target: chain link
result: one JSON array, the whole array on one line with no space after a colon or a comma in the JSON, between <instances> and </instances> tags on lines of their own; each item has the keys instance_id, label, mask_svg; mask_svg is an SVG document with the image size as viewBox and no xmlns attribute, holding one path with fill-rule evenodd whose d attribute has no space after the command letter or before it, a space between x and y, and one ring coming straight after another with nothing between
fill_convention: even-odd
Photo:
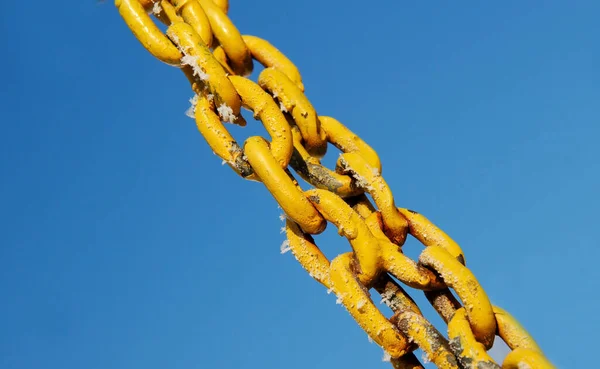
<instances>
[{"instance_id":1,"label":"chain link","mask_svg":"<svg viewBox=\"0 0 600 369\"><path fill-rule=\"evenodd\" d=\"M242 178L263 183L285 212L287 244L302 267L317 281L336 294L338 299L369 337L386 351L394 368L424 368L412 351L420 347L429 360L440 368L520 368L543 369L554 368L525 329L505 311L491 304L484 290L468 268L460 246L424 216L414 211L397 207L392 192L382 175L381 163L375 150L336 119L318 114L304 93L305 88L299 70L283 53L267 41L255 36L241 35L227 14L228 0L116 0L115 4L124 21L141 44L158 60L182 70L195 94L193 112L198 129L212 150ZM315 243L313 236L324 231L327 223L332 223L349 242L352 251L328 260ZM252 111L255 119L262 121L271 141L259 136L250 137L240 147L223 122L246 126L241 108ZM421 291L448 326L447 339L423 316L419 308L397 281ZM487 354L498 335L511 349L501 366ZM402 246L410 235L425 246L417 262L402 253ZM319 162L326 154L329 143L342 152L333 171L325 167ZM389 319L378 309L371 298L369 289L375 289L394 314ZM255 83L246 77L253 72L253 59L265 67ZM315 188L306 191L301 188L289 168ZM166 34L162 33L150 15L167 26ZM371 203L366 194L371 196L375 204Z\"/></svg>"}]
</instances>

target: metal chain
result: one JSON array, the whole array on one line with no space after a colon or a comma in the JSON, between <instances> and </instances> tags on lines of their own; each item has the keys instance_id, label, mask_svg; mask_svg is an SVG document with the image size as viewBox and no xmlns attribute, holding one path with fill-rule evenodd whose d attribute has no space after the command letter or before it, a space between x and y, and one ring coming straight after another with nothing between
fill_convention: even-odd
<instances>
[{"instance_id":1,"label":"metal chain","mask_svg":"<svg viewBox=\"0 0 600 369\"><path fill-rule=\"evenodd\" d=\"M396 206L393 195L382 175L382 168L377 152L335 118L318 115L305 94L300 72L286 56L266 40L240 33L227 15L228 0L115 0L118 11L135 36L150 53L162 62L181 69L188 79L195 94L191 111L200 132L212 150L243 178L263 183L286 214L286 246L312 277L337 295L338 299L365 332L387 353L394 368L424 368L413 352L418 346L438 368L554 368L525 329L505 311L491 304L484 290L468 268L461 247L424 216L414 211ZM312 236L323 232L328 222L337 227L339 233L349 241L352 250L329 261L317 246ZM252 111L255 119L262 121L271 141L259 136L249 137L241 147L222 122L245 126L241 108ZM428 320L397 281L423 291L426 297L448 326L447 339ZM487 353L497 335L512 349L500 367ZM417 262L404 255L401 248L409 234L425 246ZM321 165L320 160L326 153L329 143L342 152L333 171ZM372 302L369 289L375 289L394 313L389 319ZM247 78L253 71L253 59L265 66L256 83ZM289 168L315 188L303 191ZM151 14L168 27L165 35L151 18ZM460 301L451 294L453 289Z\"/></svg>"}]
</instances>

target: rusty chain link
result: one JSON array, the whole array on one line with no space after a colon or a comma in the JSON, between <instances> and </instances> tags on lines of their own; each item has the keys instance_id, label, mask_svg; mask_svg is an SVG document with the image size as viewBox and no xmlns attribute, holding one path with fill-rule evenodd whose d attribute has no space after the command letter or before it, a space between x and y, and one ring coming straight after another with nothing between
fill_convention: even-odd
<instances>
[{"instance_id":1,"label":"rusty chain link","mask_svg":"<svg viewBox=\"0 0 600 369\"><path fill-rule=\"evenodd\" d=\"M115 5L127 25L143 46L158 60L182 70L195 93L192 112L198 129L214 153L243 178L264 183L286 215L286 245L310 275L333 293L365 332L387 353L394 368L424 368L412 351L421 348L428 359L440 368L519 368L542 369L553 368L533 339L507 312L491 304L484 290L467 266L460 246L422 214L396 206L392 192L383 177L381 164L377 152L335 118L319 115L305 95L300 71L281 51L264 39L240 33L227 15L228 0L116 0ZM311 236L323 232L329 221L349 242L352 250L328 261ZM258 136L250 137L240 146L222 122L246 126L241 108L249 109L267 130L270 140ZM419 308L397 281L423 291L426 297L448 326L447 339L423 316ZM498 335L511 350L500 367L487 353ZM417 262L412 260L401 251L409 234L425 246ZM326 154L329 143L342 152L333 171L321 165L320 160ZM375 289L394 313L389 319L377 308L370 296L369 289ZM253 71L253 59L265 66L256 83L247 78ZM316 188L304 191L293 176L290 168ZM150 15L167 26L166 34L162 33ZM371 196L375 204L371 203L366 194Z\"/></svg>"}]
</instances>

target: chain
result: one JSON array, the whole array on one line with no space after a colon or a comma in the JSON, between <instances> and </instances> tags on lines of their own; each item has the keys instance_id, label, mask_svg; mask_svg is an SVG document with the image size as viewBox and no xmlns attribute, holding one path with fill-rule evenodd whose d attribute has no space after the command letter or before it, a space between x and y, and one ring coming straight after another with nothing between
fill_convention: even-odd
<instances>
[{"instance_id":1,"label":"chain","mask_svg":"<svg viewBox=\"0 0 600 369\"><path fill-rule=\"evenodd\" d=\"M263 183L285 212L286 245L309 275L335 295L362 329L387 353L394 368L424 368L412 351L419 347L438 368L554 368L525 329L505 311L491 304L484 290L468 268L461 247L423 215L411 210L397 207L393 195L382 174L382 168L377 152L335 118L318 115L305 94L300 72L288 58L269 42L256 36L242 35L227 15L229 5L227 0L116 0L115 4L124 21L144 47L158 60L182 70L195 94L191 111L200 132L212 150L242 178ZM352 250L329 261L311 237L324 231L329 221L349 242ZM240 146L223 123L246 126L241 109L253 111L254 118L261 121L270 138L250 137ZM397 281L421 291L448 326L447 339L423 316L419 308ZM500 366L487 354L497 335L512 349ZM401 249L409 234L425 246L417 262L404 255ZM320 164L330 143L342 152L333 171ZM375 289L394 313L387 319L370 298L370 289ZM253 72L253 59L265 66L255 82L247 78ZM303 191L291 170L315 188ZM152 20L151 15L168 27L165 35Z\"/></svg>"}]
</instances>

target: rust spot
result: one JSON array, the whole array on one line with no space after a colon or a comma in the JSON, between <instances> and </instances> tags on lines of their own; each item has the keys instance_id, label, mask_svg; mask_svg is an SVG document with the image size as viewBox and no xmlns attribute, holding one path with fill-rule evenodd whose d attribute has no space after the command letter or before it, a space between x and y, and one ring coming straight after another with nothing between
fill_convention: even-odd
<instances>
[{"instance_id":1,"label":"rust spot","mask_svg":"<svg viewBox=\"0 0 600 369\"><path fill-rule=\"evenodd\" d=\"M479 369L502 369L499 365L493 362L487 361L477 361L471 357L461 355L465 352L462 342L459 337L454 337L449 343L450 348L458 360L462 367L466 368ZM470 350L466 350L467 356Z\"/></svg>"},{"instance_id":2,"label":"rust spot","mask_svg":"<svg viewBox=\"0 0 600 369\"><path fill-rule=\"evenodd\" d=\"M308 199L312 202L316 204L319 204L320 203L320 199L319 196L313 195L309 196Z\"/></svg>"}]
</instances>

